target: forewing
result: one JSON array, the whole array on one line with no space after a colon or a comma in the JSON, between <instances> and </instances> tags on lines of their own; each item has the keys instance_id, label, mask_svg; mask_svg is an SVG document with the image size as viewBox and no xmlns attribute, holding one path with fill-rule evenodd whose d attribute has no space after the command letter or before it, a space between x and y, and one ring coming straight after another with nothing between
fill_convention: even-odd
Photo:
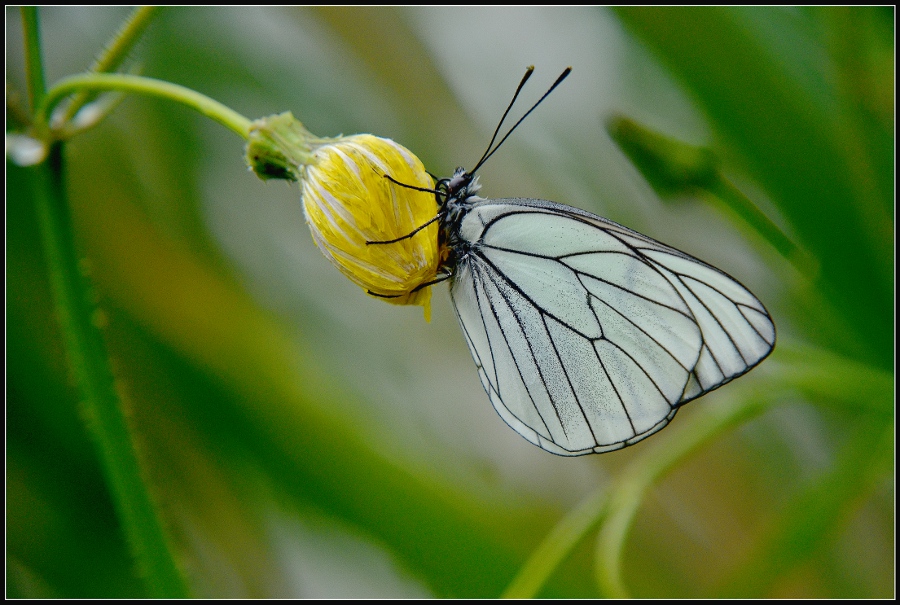
<instances>
[{"instance_id":1,"label":"forewing","mask_svg":"<svg viewBox=\"0 0 900 605\"><path fill-rule=\"evenodd\" d=\"M605 219L557 204L535 200L495 200L478 205L466 216L459 233L469 244L458 264L450 292L483 384L495 409L512 428L544 449L564 456L616 450L639 441L665 426L680 405L747 371L767 354L774 343L774 327L763 306L744 287L725 274L689 256Z\"/></svg>"}]
</instances>

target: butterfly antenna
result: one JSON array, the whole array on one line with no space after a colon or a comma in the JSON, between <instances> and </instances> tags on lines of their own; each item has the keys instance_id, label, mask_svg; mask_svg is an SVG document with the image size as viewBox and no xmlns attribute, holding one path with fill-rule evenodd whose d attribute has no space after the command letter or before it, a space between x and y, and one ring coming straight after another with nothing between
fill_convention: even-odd
<instances>
[{"instance_id":1,"label":"butterfly antenna","mask_svg":"<svg viewBox=\"0 0 900 605\"><path fill-rule=\"evenodd\" d=\"M537 107L571 72L572 68L568 66L561 74L554 83L534 105L523 115L497 144L491 150L491 145L473 169L469 173L474 174L500 147L512 133ZM526 80L530 77L532 68L531 66L520 84L512 101L503 116L500 123L501 124L510 110ZM491 143L492 145L500 128L499 124L492 138Z\"/></svg>"},{"instance_id":2,"label":"butterfly antenna","mask_svg":"<svg viewBox=\"0 0 900 605\"><path fill-rule=\"evenodd\" d=\"M488 155L506 118L516 101L521 91L525 84L534 72L534 65L527 67L526 71L504 113L500 120L484 153L475 166L480 166Z\"/></svg>"}]
</instances>

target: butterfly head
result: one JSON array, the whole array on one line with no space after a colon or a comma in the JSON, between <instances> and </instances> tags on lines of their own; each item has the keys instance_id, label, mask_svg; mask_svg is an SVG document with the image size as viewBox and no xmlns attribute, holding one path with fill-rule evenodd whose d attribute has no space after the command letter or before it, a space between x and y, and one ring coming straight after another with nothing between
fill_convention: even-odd
<instances>
[{"instance_id":1,"label":"butterfly head","mask_svg":"<svg viewBox=\"0 0 900 605\"><path fill-rule=\"evenodd\" d=\"M436 191L436 195L439 206L443 208L452 205L464 204L468 201L473 201L480 199L475 195L480 189L480 185L478 181L478 177L472 173L467 172L464 168L458 167L454 172L453 176L448 178L440 179L437 184Z\"/></svg>"}]
</instances>

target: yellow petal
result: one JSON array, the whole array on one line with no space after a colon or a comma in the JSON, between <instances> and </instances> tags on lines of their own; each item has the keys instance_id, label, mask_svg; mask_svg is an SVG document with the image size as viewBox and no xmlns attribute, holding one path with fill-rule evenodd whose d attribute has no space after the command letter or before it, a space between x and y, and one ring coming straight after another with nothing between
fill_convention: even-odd
<instances>
[{"instance_id":1,"label":"yellow petal","mask_svg":"<svg viewBox=\"0 0 900 605\"><path fill-rule=\"evenodd\" d=\"M416 289L435 279L439 263L437 223L433 223L410 237L405 237L435 217L438 209L434 195L399 185L387 179L386 174L402 184L424 188L433 188L434 184L421 162L407 149L388 139L363 134L335 139L313 149L312 159L303 169L301 181L304 210L315 242L326 257L350 279L373 295L395 304L422 305L428 318L431 292L429 288ZM399 239L392 244L368 244Z\"/></svg>"}]
</instances>

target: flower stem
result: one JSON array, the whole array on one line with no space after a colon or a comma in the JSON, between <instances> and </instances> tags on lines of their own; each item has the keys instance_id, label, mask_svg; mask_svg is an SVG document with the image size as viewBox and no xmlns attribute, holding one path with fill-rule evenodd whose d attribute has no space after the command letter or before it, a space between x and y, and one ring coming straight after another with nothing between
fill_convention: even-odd
<instances>
[{"instance_id":1,"label":"flower stem","mask_svg":"<svg viewBox=\"0 0 900 605\"><path fill-rule=\"evenodd\" d=\"M141 470L138 456L115 383L109 357L98 323L98 310L93 302L91 283L79 261L65 183L63 150L61 142L50 145L47 161L28 169L48 275L67 356L87 418L87 430L95 444L123 530L150 595L154 597L184 598L189 596L187 586L176 562ZM47 106L38 17L36 7L22 7L29 93L34 110Z\"/></svg>"},{"instance_id":2,"label":"flower stem","mask_svg":"<svg viewBox=\"0 0 900 605\"><path fill-rule=\"evenodd\" d=\"M25 55L28 91L32 109L39 107L43 102L46 91L46 85L42 59L40 35L39 20L36 6L21 8L23 22Z\"/></svg>"},{"instance_id":3,"label":"flower stem","mask_svg":"<svg viewBox=\"0 0 900 605\"><path fill-rule=\"evenodd\" d=\"M91 282L79 260L65 186L62 144L57 142L50 149L47 161L31 168L32 196L35 202L42 243L58 317L68 358L87 417L87 429L95 444L123 530L151 597L184 598L189 596L186 584L178 567L140 466L139 458L118 392L105 343L100 328L99 311L93 302Z\"/></svg>"},{"instance_id":4,"label":"flower stem","mask_svg":"<svg viewBox=\"0 0 900 605\"><path fill-rule=\"evenodd\" d=\"M225 126L245 139L249 136L251 121L228 107L200 93L186 87L156 79L132 75L89 73L69 77L62 80L50 89L39 108L36 118L37 123L44 125L49 129L50 117L54 107L70 94L89 90L102 91L117 91L143 94L168 99L190 107Z\"/></svg>"},{"instance_id":5,"label":"flower stem","mask_svg":"<svg viewBox=\"0 0 900 605\"><path fill-rule=\"evenodd\" d=\"M161 7L153 6L143 6L135 9L109 42L105 45L103 53L96 60L89 71L95 73L107 73L116 70L122 63L127 55L161 9ZM70 121L78 112L81 108L95 98L96 94L88 91L84 91L76 96L66 110L64 117L64 122Z\"/></svg>"}]
</instances>

